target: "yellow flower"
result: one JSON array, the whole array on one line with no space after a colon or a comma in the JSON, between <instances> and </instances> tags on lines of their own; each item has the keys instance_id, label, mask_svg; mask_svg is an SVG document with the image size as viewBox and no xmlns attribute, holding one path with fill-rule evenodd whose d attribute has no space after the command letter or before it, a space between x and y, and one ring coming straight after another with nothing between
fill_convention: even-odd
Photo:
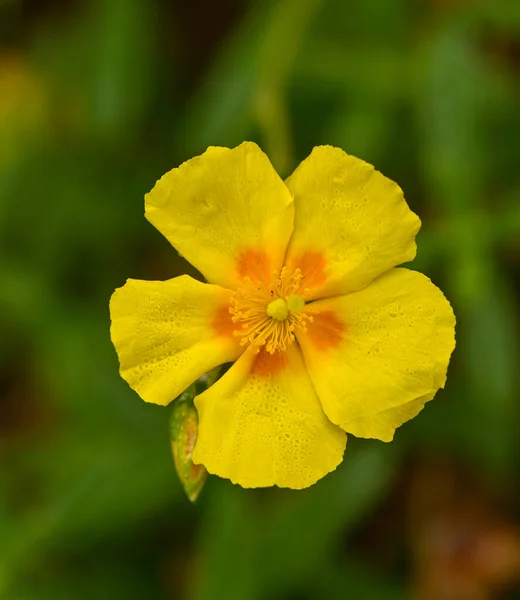
<instances>
[{"instance_id":1,"label":"yellow flower","mask_svg":"<svg viewBox=\"0 0 520 600\"><path fill-rule=\"evenodd\" d=\"M200 422L193 460L211 472L246 487L272 486L306 488L337 467L343 457L347 433L390 442L397 427L417 415L445 382L448 363L455 344L453 311L440 290L425 275L395 266L414 259L420 220L409 210L399 186L364 162L330 146L317 147L285 182L280 179L262 150L248 141L233 149L214 147L165 174L146 197L146 217L210 283L201 283L185 275L163 282L128 280L111 298L112 339L119 356L122 376L145 401L165 406L203 374L221 364L236 361L220 380L195 399Z\"/></svg>"}]
</instances>

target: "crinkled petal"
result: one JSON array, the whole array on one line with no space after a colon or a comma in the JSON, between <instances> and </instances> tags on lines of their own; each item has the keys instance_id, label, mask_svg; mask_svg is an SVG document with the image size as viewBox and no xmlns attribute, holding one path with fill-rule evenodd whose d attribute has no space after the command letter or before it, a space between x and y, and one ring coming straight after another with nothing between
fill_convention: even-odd
<instances>
[{"instance_id":1,"label":"crinkled petal","mask_svg":"<svg viewBox=\"0 0 520 600\"><path fill-rule=\"evenodd\" d=\"M294 197L296 215L293 235L290 242L286 263L291 269L300 268L305 278L303 284L308 299L323 298L348 293L362 288L390 268L413 259L416 252L415 237L420 227L420 220L409 208L398 185L375 170L373 166L334 147L322 146L315 148L308 158L304 160L286 182Z\"/></svg>"},{"instance_id":2,"label":"crinkled petal","mask_svg":"<svg viewBox=\"0 0 520 600\"><path fill-rule=\"evenodd\" d=\"M232 292L215 285L201 283L186 275L166 281L150 281L130 280L113 294L110 303L111 320L111 337L119 358L121 375L136 392L147 402L165 405L174 399L199 377L216 366L234 360L243 352L234 336L228 308Z\"/></svg>"},{"instance_id":3,"label":"crinkled petal","mask_svg":"<svg viewBox=\"0 0 520 600\"><path fill-rule=\"evenodd\" d=\"M256 354L249 349L220 380L195 400L199 415L199 432L194 454L194 462L203 464L209 472L228 479L245 487L277 486L299 489L308 487L334 469L341 462L346 444L346 434L327 419L305 369L299 348L293 344L286 353L270 355L263 351Z\"/></svg>"},{"instance_id":4,"label":"crinkled petal","mask_svg":"<svg viewBox=\"0 0 520 600\"><path fill-rule=\"evenodd\" d=\"M236 148L210 147L205 153L186 162L165 174L146 197L146 217L170 242L175 248L211 282L235 290L243 276L260 274L261 279L269 280L272 272L278 272L282 265L288 241L292 232L294 211L292 196L264 153L253 143L245 142Z\"/></svg>"},{"instance_id":5,"label":"crinkled petal","mask_svg":"<svg viewBox=\"0 0 520 600\"><path fill-rule=\"evenodd\" d=\"M428 394L408 403L365 417L360 417L349 422L345 427L348 432L360 438L374 438L386 442L392 442L396 429L419 414L422 410L427 402L433 398L434 394Z\"/></svg>"},{"instance_id":6,"label":"crinkled petal","mask_svg":"<svg viewBox=\"0 0 520 600\"><path fill-rule=\"evenodd\" d=\"M454 331L455 319L450 305L440 290L425 276L416 272L400 268L389 271L360 291L343 296L312 302L304 310L315 319L308 326L308 331L297 335L308 371L327 416L346 431L355 433L354 420L363 418L363 426L371 437L380 437L378 428L383 412L409 403L427 395L434 395L437 390L444 386L449 359L455 345ZM367 428L371 418L375 418L373 430ZM382 432L382 439L388 436L388 432ZM388 414L399 421L402 417Z\"/></svg>"}]
</instances>

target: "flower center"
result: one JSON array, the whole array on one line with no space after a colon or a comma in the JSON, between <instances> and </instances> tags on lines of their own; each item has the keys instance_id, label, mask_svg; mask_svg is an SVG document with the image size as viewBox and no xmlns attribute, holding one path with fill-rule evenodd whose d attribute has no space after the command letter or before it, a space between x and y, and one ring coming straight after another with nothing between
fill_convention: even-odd
<instances>
[{"instance_id":1,"label":"flower center","mask_svg":"<svg viewBox=\"0 0 520 600\"><path fill-rule=\"evenodd\" d=\"M288 275L285 266L272 284L266 285L262 282L254 282L248 277L244 278L244 285L233 296L230 308L232 321L241 326L233 333L241 338L240 345L250 345L256 347L257 352L263 345L268 353L273 354L277 351L282 352L295 340L294 331L299 330L306 333L306 321L312 321L312 317L302 312L305 302L302 296L295 294L299 290L302 277L301 269L296 269L292 275Z\"/></svg>"},{"instance_id":2,"label":"flower center","mask_svg":"<svg viewBox=\"0 0 520 600\"><path fill-rule=\"evenodd\" d=\"M267 307L267 315L279 321L283 321L287 319L289 315L289 309L287 304L285 300L281 298L277 298L277 299L270 302Z\"/></svg>"}]
</instances>

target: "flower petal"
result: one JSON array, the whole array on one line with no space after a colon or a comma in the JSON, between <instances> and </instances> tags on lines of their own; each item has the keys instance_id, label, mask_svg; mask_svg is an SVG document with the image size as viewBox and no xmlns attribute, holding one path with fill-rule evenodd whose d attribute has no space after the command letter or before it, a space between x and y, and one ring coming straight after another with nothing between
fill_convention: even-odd
<instances>
[{"instance_id":1,"label":"flower petal","mask_svg":"<svg viewBox=\"0 0 520 600\"><path fill-rule=\"evenodd\" d=\"M360 417L349 422L346 428L349 433L361 438L374 438L386 442L392 442L396 429L419 414L424 407L426 402L434 398L434 394L428 394L408 403L365 417Z\"/></svg>"},{"instance_id":2,"label":"flower petal","mask_svg":"<svg viewBox=\"0 0 520 600\"><path fill-rule=\"evenodd\" d=\"M242 352L233 333L233 327L228 310L231 292L216 285L204 284L185 275L164 282L131 280L113 293L110 303L111 319L111 337L119 357L121 375L144 401L165 405L174 399L199 377L216 366L236 359Z\"/></svg>"},{"instance_id":3,"label":"flower petal","mask_svg":"<svg viewBox=\"0 0 520 600\"><path fill-rule=\"evenodd\" d=\"M228 479L245 487L264 487L273 485L298 489L308 487L335 468L341 462L346 443L346 434L328 420L324 413L305 369L299 349L293 344L286 353L270 355L263 351L257 354L247 351L216 384L194 400L199 413L199 434L193 457L195 463L202 463L209 472Z\"/></svg>"},{"instance_id":4,"label":"flower petal","mask_svg":"<svg viewBox=\"0 0 520 600\"><path fill-rule=\"evenodd\" d=\"M300 268L305 278L303 285L308 290L305 296L309 299L329 297L361 289L378 276L395 266L413 259L416 252L415 237L420 227L420 220L408 207L399 186L375 170L373 166L334 147L322 146L315 148L308 158L304 160L286 182L294 197L296 212L294 230L288 250L286 263L291 269Z\"/></svg>"},{"instance_id":5,"label":"flower petal","mask_svg":"<svg viewBox=\"0 0 520 600\"><path fill-rule=\"evenodd\" d=\"M294 209L291 194L272 166L267 157L256 144L245 142L236 148L210 147L205 153L186 162L165 174L145 197L146 217L170 242L173 246L211 282L235 289L241 277L251 275L250 270L271 272L280 270L293 226Z\"/></svg>"},{"instance_id":6,"label":"flower petal","mask_svg":"<svg viewBox=\"0 0 520 600\"><path fill-rule=\"evenodd\" d=\"M304 310L315 318L308 326L308 332L297 334L307 368L327 416L346 431L355 431L350 426L355 419L365 418L365 422L384 411L409 403L426 395L433 395L445 382L448 363L455 344L454 333L455 319L450 305L440 290L424 275L405 269L392 269L358 292L343 296L312 302ZM373 434L378 432L375 424Z\"/></svg>"}]
</instances>

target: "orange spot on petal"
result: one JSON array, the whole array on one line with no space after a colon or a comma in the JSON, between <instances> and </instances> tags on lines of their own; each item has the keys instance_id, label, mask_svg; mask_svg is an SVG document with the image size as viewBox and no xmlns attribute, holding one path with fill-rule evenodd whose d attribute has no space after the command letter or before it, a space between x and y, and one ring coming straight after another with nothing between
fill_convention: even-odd
<instances>
[{"instance_id":1,"label":"orange spot on petal","mask_svg":"<svg viewBox=\"0 0 520 600\"><path fill-rule=\"evenodd\" d=\"M313 321L307 324L307 335L313 345L320 350L326 350L338 347L344 339L346 330L345 324L340 321L336 314L332 311L325 311L320 313L312 313Z\"/></svg>"},{"instance_id":2,"label":"orange spot on petal","mask_svg":"<svg viewBox=\"0 0 520 600\"><path fill-rule=\"evenodd\" d=\"M232 321L232 317L229 311L229 305L223 305L217 309L212 321L212 327L217 334L221 336L230 337L234 337L234 332L237 328L237 324Z\"/></svg>"},{"instance_id":3,"label":"orange spot on petal","mask_svg":"<svg viewBox=\"0 0 520 600\"><path fill-rule=\"evenodd\" d=\"M251 374L263 377L268 377L277 374L288 365L288 358L285 352L276 352L273 354L268 353L264 348L261 348L259 352L255 357L251 369Z\"/></svg>"},{"instance_id":4,"label":"orange spot on petal","mask_svg":"<svg viewBox=\"0 0 520 600\"><path fill-rule=\"evenodd\" d=\"M327 262L325 255L323 253L315 251L309 251L295 257L295 259L291 261L291 268L299 268L303 274L303 278L301 284L301 289L315 289L320 287L326 282L327 278L325 273L325 269Z\"/></svg>"},{"instance_id":5,"label":"orange spot on petal","mask_svg":"<svg viewBox=\"0 0 520 600\"><path fill-rule=\"evenodd\" d=\"M250 249L242 252L239 256L237 262L237 272L240 278L250 277L253 282L261 281L262 282L269 283L272 275L271 270L271 262L267 253L263 250L254 250Z\"/></svg>"}]
</instances>

